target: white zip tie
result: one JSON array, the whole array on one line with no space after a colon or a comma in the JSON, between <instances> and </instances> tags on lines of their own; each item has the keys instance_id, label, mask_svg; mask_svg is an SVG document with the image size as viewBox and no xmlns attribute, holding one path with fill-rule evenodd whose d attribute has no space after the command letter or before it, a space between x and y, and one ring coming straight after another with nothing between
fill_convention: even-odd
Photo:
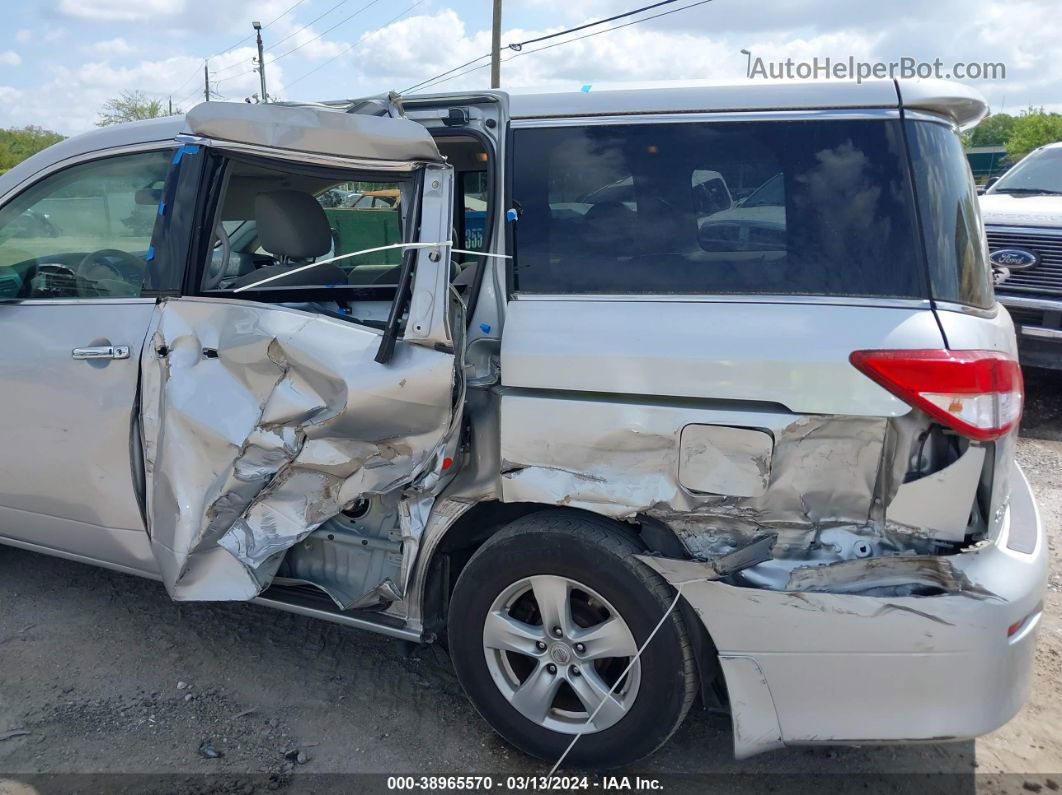
<instances>
[{"instance_id":1,"label":"white zip tie","mask_svg":"<svg viewBox=\"0 0 1062 795\"><path fill-rule=\"evenodd\" d=\"M382 246L356 251L307 264L291 270L265 278L257 282L234 289L234 293L246 291L275 280L285 278L297 273L322 265L357 256L388 250L413 248L415 249L445 247L452 246L452 241L442 241L440 242L418 243L401 243ZM494 258L511 259L510 255L498 254L451 248L451 253L469 254L479 256Z\"/></svg>"},{"instance_id":2,"label":"white zip tie","mask_svg":"<svg viewBox=\"0 0 1062 795\"><path fill-rule=\"evenodd\" d=\"M703 577L671 584L676 588L675 598L622 673L618 677L595 709L589 716L583 727L575 735L563 753L548 773L548 777L552 777L560 767L569 753L590 726L607 700L611 698L615 689L638 661L644 650L652 640L677 605L681 597L681 589L683 585L705 581ZM613 698L613 702L620 706L617 702Z\"/></svg>"}]
</instances>

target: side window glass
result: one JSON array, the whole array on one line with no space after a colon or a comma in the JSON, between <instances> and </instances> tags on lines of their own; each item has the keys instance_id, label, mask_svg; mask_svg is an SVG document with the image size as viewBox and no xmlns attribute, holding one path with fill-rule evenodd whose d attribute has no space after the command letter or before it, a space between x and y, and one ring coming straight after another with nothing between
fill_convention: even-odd
<instances>
[{"instance_id":1,"label":"side window glass","mask_svg":"<svg viewBox=\"0 0 1062 795\"><path fill-rule=\"evenodd\" d=\"M0 208L0 298L49 299L135 297L140 295L153 228L172 154L169 150L116 156L74 166L48 176Z\"/></svg>"},{"instance_id":2,"label":"side window glass","mask_svg":"<svg viewBox=\"0 0 1062 795\"><path fill-rule=\"evenodd\" d=\"M984 235L977 204L976 191L958 136L941 125L924 122L908 122L908 127L915 184L919 197L933 297L939 300L956 302L989 309L995 300Z\"/></svg>"},{"instance_id":3,"label":"side window glass","mask_svg":"<svg viewBox=\"0 0 1062 795\"><path fill-rule=\"evenodd\" d=\"M514 132L513 198L521 207L514 276L515 290L527 293L714 294L786 294L923 297L926 293L899 121L839 120L808 121L647 123L519 129Z\"/></svg>"},{"instance_id":4,"label":"side window glass","mask_svg":"<svg viewBox=\"0 0 1062 795\"><path fill-rule=\"evenodd\" d=\"M485 247L488 187L487 170L465 171L458 173L458 187L462 210L462 233L461 248L471 251L483 251ZM473 254L456 255L459 262L469 262L475 259Z\"/></svg>"},{"instance_id":5,"label":"side window glass","mask_svg":"<svg viewBox=\"0 0 1062 795\"><path fill-rule=\"evenodd\" d=\"M288 170L283 162L251 162L231 160L215 227L212 256L203 276L202 289L209 292L249 289L260 284L264 290L359 287L392 288L396 285L402 260L403 227L403 191L409 183L354 180L349 172L324 170L314 173ZM355 256L346 255L373 249L383 249Z\"/></svg>"}]
</instances>

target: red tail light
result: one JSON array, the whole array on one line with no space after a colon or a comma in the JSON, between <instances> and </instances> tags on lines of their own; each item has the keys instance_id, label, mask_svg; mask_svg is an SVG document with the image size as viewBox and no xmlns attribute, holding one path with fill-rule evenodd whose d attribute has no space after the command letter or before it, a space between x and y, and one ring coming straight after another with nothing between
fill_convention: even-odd
<instances>
[{"instance_id":1,"label":"red tail light","mask_svg":"<svg viewBox=\"0 0 1062 795\"><path fill-rule=\"evenodd\" d=\"M1021 417L1023 401L1023 381L1018 361L1004 354L986 350L869 350L852 352L850 362L864 374L901 399L963 435L975 440L987 441L999 438L1015 427Z\"/></svg>"}]
</instances>

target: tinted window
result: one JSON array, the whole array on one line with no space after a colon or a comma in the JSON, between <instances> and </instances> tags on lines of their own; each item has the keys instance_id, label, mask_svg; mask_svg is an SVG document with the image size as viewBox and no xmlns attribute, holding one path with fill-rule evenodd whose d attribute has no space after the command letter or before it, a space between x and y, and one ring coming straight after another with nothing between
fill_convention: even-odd
<instances>
[{"instance_id":1,"label":"tinted window","mask_svg":"<svg viewBox=\"0 0 1062 795\"><path fill-rule=\"evenodd\" d=\"M933 297L939 300L952 301L979 307L992 307L994 298L984 233L978 209L975 185L958 136L940 124L925 122L909 122L908 126L915 183L922 220Z\"/></svg>"},{"instance_id":2,"label":"tinted window","mask_svg":"<svg viewBox=\"0 0 1062 795\"><path fill-rule=\"evenodd\" d=\"M162 151L112 157L67 168L41 180L0 209L0 298L53 299L103 297L135 297L140 295L151 237L172 152Z\"/></svg>"},{"instance_id":3,"label":"tinted window","mask_svg":"<svg viewBox=\"0 0 1062 795\"><path fill-rule=\"evenodd\" d=\"M610 125L516 130L514 196L521 208L515 287L524 292L601 293L759 293L925 297L900 122L862 121L750 122Z\"/></svg>"}]
</instances>

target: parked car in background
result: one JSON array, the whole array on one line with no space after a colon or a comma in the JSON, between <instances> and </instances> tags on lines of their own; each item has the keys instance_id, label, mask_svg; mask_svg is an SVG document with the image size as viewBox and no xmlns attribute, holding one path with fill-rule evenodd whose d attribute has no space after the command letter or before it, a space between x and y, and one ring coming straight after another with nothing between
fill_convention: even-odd
<instances>
[{"instance_id":1,"label":"parked car in background","mask_svg":"<svg viewBox=\"0 0 1062 795\"><path fill-rule=\"evenodd\" d=\"M695 700L733 714L733 750L739 758L787 745L927 741L978 736L1010 720L1028 694L1048 568L1043 526L1013 453L1024 394L1013 325L994 297L974 189L956 130L984 116L984 99L961 84L884 82L772 84L516 95L486 90L388 100L299 106L202 103L186 115L100 129L50 147L0 178L0 542L158 579L176 601L253 601L418 643L447 642L458 679L479 712L504 738L535 756L579 766L620 766L653 752L677 730ZM25 236L25 212L56 206L65 213L58 235ZM344 185L391 205L363 210L330 205ZM121 222L146 201L157 204L151 230Z\"/></svg>"},{"instance_id":2,"label":"parked car in background","mask_svg":"<svg viewBox=\"0 0 1062 795\"><path fill-rule=\"evenodd\" d=\"M401 197L400 192L392 189L383 189L379 190L371 190L350 196L341 206L354 209L393 209L399 205Z\"/></svg>"},{"instance_id":3,"label":"parked car in background","mask_svg":"<svg viewBox=\"0 0 1062 795\"><path fill-rule=\"evenodd\" d=\"M996 293L1015 321L1023 365L1062 369L1062 142L1042 147L1031 153L990 186L979 199L995 278Z\"/></svg>"}]
</instances>

